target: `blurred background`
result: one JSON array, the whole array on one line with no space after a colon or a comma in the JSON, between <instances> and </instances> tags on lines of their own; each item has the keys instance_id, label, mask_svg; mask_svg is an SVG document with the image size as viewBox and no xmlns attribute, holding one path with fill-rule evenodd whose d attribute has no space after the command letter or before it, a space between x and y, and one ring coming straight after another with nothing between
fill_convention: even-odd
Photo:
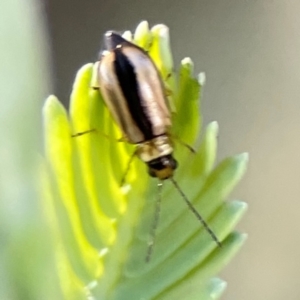
<instances>
[{"instance_id":1,"label":"blurred background","mask_svg":"<svg viewBox=\"0 0 300 300\"><path fill-rule=\"evenodd\" d=\"M221 275L230 284L222 299L263 300L300 299L299 279L300 275L300 186L299 182L300 164L300 28L300 1L264 0L259 1L237 0L220 0L216 1L202 0L181 1L177 0L121 1L114 0L106 1L53 0L45 2L45 10L50 38L48 46L52 56L54 86L53 91L67 106L74 76L79 67L86 63L95 61L102 46L104 32L111 29L120 30L134 29L141 20L148 20L151 26L161 22L170 27L172 49L174 53L175 66L186 56L191 57L195 64L195 72L205 71L207 78L202 105L205 124L216 119L220 125L219 148L219 159L234 154L246 151L250 152L250 163L249 170L241 183L231 196L231 199L241 199L249 203L249 212L238 227L241 231L249 233L249 239L243 249Z\"/></svg>"}]
</instances>

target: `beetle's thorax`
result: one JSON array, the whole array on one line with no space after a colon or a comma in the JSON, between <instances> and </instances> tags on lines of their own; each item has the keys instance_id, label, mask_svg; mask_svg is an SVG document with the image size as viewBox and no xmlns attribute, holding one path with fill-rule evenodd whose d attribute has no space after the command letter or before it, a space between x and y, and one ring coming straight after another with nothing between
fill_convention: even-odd
<instances>
[{"instance_id":1,"label":"beetle's thorax","mask_svg":"<svg viewBox=\"0 0 300 300\"><path fill-rule=\"evenodd\" d=\"M163 135L156 137L148 141L146 141L137 145L137 155L138 155L140 159L146 163L160 157L172 154L173 150L170 139L167 135Z\"/></svg>"},{"instance_id":2,"label":"beetle's thorax","mask_svg":"<svg viewBox=\"0 0 300 300\"><path fill-rule=\"evenodd\" d=\"M172 157L173 149L170 138L166 135L162 135L149 140L144 142L137 145L137 154L141 160L145 162L148 166L148 172L152 177L156 177L162 180L168 179L173 176L174 171L177 167L177 161Z\"/></svg>"}]
</instances>

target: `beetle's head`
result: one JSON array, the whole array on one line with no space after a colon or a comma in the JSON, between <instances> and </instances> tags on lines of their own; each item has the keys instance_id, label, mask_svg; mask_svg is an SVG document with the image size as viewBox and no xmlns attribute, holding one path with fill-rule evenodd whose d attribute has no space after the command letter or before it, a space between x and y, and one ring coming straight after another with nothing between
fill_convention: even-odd
<instances>
[{"instance_id":1,"label":"beetle's head","mask_svg":"<svg viewBox=\"0 0 300 300\"><path fill-rule=\"evenodd\" d=\"M177 161L171 156L173 155L166 155L154 159L148 162L147 161L148 169L149 167L148 172L150 176L160 178L158 179L164 180L169 178L173 176L174 171L177 167Z\"/></svg>"}]
</instances>

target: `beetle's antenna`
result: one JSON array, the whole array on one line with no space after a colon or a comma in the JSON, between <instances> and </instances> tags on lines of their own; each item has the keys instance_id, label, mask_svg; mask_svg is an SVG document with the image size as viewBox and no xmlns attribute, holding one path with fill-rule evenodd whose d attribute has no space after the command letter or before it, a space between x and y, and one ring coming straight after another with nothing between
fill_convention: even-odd
<instances>
[{"instance_id":1,"label":"beetle's antenna","mask_svg":"<svg viewBox=\"0 0 300 300\"><path fill-rule=\"evenodd\" d=\"M154 218L153 223L151 229L150 235L150 239L148 243L148 246L146 258L146 262L148 262L150 261L153 250L155 240L155 236L156 230L158 223L160 215L161 207L162 192L163 182L161 181L160 180L157 186L158 188L158 197L156 202Z\"/></svg>"},{"instance_id":2,"label":"beetle's antenna","mask_svg":"<svg viewBox=\"0 0 300 300\"><path fill-rule=\"evenodd\" d=\"M175 187L182 197L188 206L191 211L193 212L196 217L202 224L206 230L210 235L215 242L216 242L219 247L222 247L222 245L215 234L205 221L192 204L187 198L185 194L182 191L177 183L173 177L170 178L170 179Z\"/></svg>"}]
</instances>

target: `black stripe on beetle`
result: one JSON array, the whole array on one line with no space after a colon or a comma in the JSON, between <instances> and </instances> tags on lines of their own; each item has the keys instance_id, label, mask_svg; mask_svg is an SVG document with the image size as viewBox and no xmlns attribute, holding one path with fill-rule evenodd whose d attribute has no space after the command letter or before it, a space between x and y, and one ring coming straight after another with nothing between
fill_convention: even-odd
<instances>
[{"instance_id":1,"label":"black stripe on beetle","mask_svg":"<svg viewBox=\"0 0 300 300\"><path fill-rule=\"evenodd\" d=\"M143 101L141 97L139 92L139 88L135 71L129 60L122 50L122 47L118 47L114 50L115 56L114 67L118 81L125 99L131 115L133 119L136 123L139 128L144 134L145 140L149 140L154 138L153 130L152 129L152 125L144 108L142 105Z\"/></svg>"}]
</instances>

